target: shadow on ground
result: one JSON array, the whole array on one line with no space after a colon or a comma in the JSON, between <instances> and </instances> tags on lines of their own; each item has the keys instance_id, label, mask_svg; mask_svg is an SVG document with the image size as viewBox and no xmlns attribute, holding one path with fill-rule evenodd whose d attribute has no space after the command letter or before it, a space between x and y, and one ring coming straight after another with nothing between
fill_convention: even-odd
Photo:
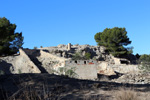
<instances>
[{"instance_id":1,"label":"shadow on ground","mask_svg":"<svg viewBox=\"0 0 150 100\"><path fill-rule=\"evenodd\" d=\"M10 69L11 69L14 70L12 66L14 66L12 64L8 63L5 61L0 59L0 71L3 71L5 75L6 74L11 74ZM10 67L11 67L12 68L10 68ZM1 74L1 73L0 72L0 74Z\"/></svg>"},{"instance_id":2,"label":"shadow on ground","mask_svg":"<svg viewBox=\"0 0 150 100\"><path fill-rule=\"evenodd\" d=\"M48 74L44 73L46 74L22 74L4 75L0 76L0 99L2 99L10 97L20 98L19 96L27 91L33 93L33 90L40 94L43 99L46 93L47 96L50 96L56 99L67 100L71 99L72 100L79 100L85 98L85 94L91 93L91 91L95 91L99 89L106 91L116 90L123 87L128 88L133 88L137 91L150 92L150 84L125 84L121 83L107 82L103 81L103 82L98 81L84 80L75 79L66 77L67 76L59 76L52 74ZM104 97L109 97L109 95L100 94L96 96L102 96L100 97L106 96ZM93 96L92 94L91 97ZM7 92L7 96L6 94Z\"/></svg>"}]
</instances>

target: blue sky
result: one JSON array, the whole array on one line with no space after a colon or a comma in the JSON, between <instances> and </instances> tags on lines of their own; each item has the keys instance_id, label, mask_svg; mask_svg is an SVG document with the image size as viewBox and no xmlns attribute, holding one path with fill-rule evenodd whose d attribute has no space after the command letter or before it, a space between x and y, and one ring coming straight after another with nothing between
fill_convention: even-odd
<instances>
[{"instance_id":1,"label":"blue sky","mask_svg":"<svg viewBox=\"0 0 150 100\"><path fill-rule=\"evenodd\" d=\"M80 44L80 45L84 44L97 45L94 39L94 35L98 32L102 32L106 28L121 27L125 27L127 32L128 32L128 36L132 42L132 44L128 46L133 46L134 55L135 53L143 54L150 54L150 45L149 47L150 39L150 0L1 0L0 5L0 17L5 17L10 20L11 23L15 23L17 26L16 32L22 32L24 37L24 43L23 48L33 48L34 46L41 47L39 46L47 47L52 46L56 46L59 44L65 44L69 43L76 44Z\"/></svg>"}]
</instances>

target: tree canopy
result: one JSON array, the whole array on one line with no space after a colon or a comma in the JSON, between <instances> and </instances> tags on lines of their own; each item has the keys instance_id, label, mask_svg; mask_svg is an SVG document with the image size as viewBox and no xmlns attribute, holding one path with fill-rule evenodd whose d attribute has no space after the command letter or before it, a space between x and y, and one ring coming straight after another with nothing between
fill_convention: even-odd
<instances>
[{"instance_id":1,"label":"tree canopy","mask_svg":"<svg viewBox=\"0 0 150 100\"><path fill-rule=\"evenodd\" d=\"M128 37L127 34L127 32L125 28L121 28L115 27L111 29L110 28L106 28L103 32L100 32L96 33L94 39L95 37L95 40L99 46L103 46L106 47L106 48L109 52L110 53L115 56L118 57L120 57L124 55L132 53L132 52L131 48L125 48L125 46L128 46L126 45L131 44L131 42Z\"/></svg>"},{"instance_id":2,"label":"tree canopy","mask_svg":"<svg viewBox=\"0 0 150 100\"><path fill-rule=\"evenodd\" d=\"M19 32L15 32L16 26L15 24L10 23L10 22L7 18L3 17L2 19L0 16L0 55L8 55L17 53L19 49L23 44L23 39L24 39L22 35L22 32L18 33Z\"/></svg>"}]
</instances>

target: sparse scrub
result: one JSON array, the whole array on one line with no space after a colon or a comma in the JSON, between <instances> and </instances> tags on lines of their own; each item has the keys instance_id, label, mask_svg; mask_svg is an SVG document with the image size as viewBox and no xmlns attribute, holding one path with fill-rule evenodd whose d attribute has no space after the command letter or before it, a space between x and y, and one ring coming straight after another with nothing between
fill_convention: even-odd
<instances>
[{"instance_id":1,"label":"sparse scrub","mask_svg":"<svg viewBox=\"0 0 150 100\"><path fill-rule=\"evenodd\" d=\"M56 83L53 87L53 89L50 89L46 86L48 86L48 83L42 85L44 86L38 89L37 88L36 86L31 86L28 84L27 84L23 86L25 87L21 88L11 96L6 98L6 99L11 100L60 100L62 98L61 95L63 92L61 91L66 90L66 89L61 86L62 85Z\"/></svg>"},{"instance_id":2,"label":"sparse scrub","mask_svg":"<svg viewBox=\"0 0 150 100\"><path fill-rule=\"evenodd\" d=\"M135 91L131 89L127 89L121 88L120 90L115 93L115 99L113 100L140 100L138 96L137 92L135 92Z\"/></svg>"},{"instance_id":3,"label":"sparse scrub","mask_svg":"<svg viewBox=\"0 0 150 100\"><path fill-rule=\"evenodd\" d=\"M85 56L84 56L86 60L92 59L91 58L91 54L89 53L85 53Z\"/></svg>"},{"instance_id":4,"label":"sparse scrub","mask_svg":"<svg viewBox=\"0 0 150 100\"><path fill-rule=\"evenodd\" d=\"M48 89L44 88L40 90L35 90L35 87L29 87L27 88L22 91L20 91L14 95L10 97L9 96L9 100L60 100L61 96L60 97L61 91L57 90L58 91L48 91L46 90ZM58 87L53 87L56 88Z\"/></svg>"},{"instance_id":5,"label":"sparse scrub","mask_svg":"<svg viewBox=\"0 0 150 100\"><path fill-rule=\"evenodd\" d=\"M85 96L83 100L108 100L104 98L103 98L99 95L94 95L92 96Z\"/></svg>"},{"instance_id":6,"label":"sparse scrub","mask_svg":"<svg viewBox=\"0 0 150 100\"><path fill-rule=\"evenodd\" d=\"M59 71L56 72L60 75L64 75L72 78L77 78L78 75L75 73L75 67L67 68L61 67L63 68L59 68Z\"/></svg>"},{"instance_id":7,"label":"sparse scrub","mask_svg":"<svg viewBox=\"0 0 150 100\"><path fill-rule=\"evenodd\" d=\"M9 76L11 78L7 79L4 78L3 77L1 82L0 80L0 100L78 100L78 96L79 98L79 100L149 100L150 94L149 96L149 91L147 92L139 91L135 91L142 87L133 87L133 89L136 88L136 90L129 89L129 87L125 87L120 89L117 88L120 87L118 84L113 84L109 83L109 84L101 82L96 82L85 80L81 80L66 78L54 75L52 75L52 77L46 74L43 75L41 75L45 77L36 76L32 74L34 77L27 75L25 78L23 74L18 77L19 78L15 77L13 80L13 77ZM14 82L18 89L17 90L13 92L10 89L10 87L4 88L3 87L5 86L2 81ZM146 88L146 90L149 90L149 88ZM113 86L115 87L116 85L116 88L113 88ZM13 88L14 87L11 87L12 90ZM7 81L10 80L12 81Z\"/></svg>"},{"instance_id":8,"label":"sparse scrub","mask_svg":"<svg viewBox=\"0 0 150 100\"><path fill-rule=\"evenodd\" d=\"M77 52L72 56L72 60L87 60L91 59L91 53L87 52L86 51L85 55L82 55L82 52L80 51L81 52Z\"/></svg>"},{"instance_id":9,"label":"sparse scrub","mask_svg":"<svg viewBox=\"0 0 150 100\"><path fill-rule=\"evenodd\" d=\"M82 58L81 54L82 56L81 52L77 52L72 56L72 60L83 60L83 56Z\"/></svg>"}]
</instances>

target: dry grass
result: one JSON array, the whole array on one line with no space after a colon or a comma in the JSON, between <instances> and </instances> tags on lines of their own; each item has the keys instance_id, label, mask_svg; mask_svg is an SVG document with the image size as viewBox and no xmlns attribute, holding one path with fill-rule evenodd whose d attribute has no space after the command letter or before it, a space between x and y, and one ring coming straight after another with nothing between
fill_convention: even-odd
<instances>
[{"instance_id":1,"label":"dry grass","mask_svg":"<svg viewBox=\"0 0 150 100\"><path fill-rule=\"evenodd\" d=\"M120 90L116 92L115 95L115 100L140 100L138 96L138 93L131 89L120 88L122 89L118 89Z\"/></svg>"},{"instance_id":2,"label":"dry grass","mask_svg":"<svg viewBox=\"0 0 150 100\"><path fill-rule=\"evenodd\" d=\"M103 98L98 95L94 95L92 96L85 96L83 100L107 100Z\"/></svg>"},{"instance_id":3,"label":"dry grass","mask_svg":"<svg viewBox=\"0 0 150 100\"><path fill-rule=\"evenodd\" d=\"M55 84L53 90L48 90L47 86L45 85L44 84L42 88L39 89L41 90L37 90L36 87L32 86L34 87L30 86L24 86L24 88L20 89L11 96L12 97L7 98L7 100L59 100L61 99L61 95L62 91L59 85L57 84Z\"/></svg>"},{"instance_id":4,"label":"dry grass","mask_svg":"<svg viewBox=\"0 0 150 100\"><path fill-rule=\"evenodd\" d=\"M115 87L116 85L106 83L98 82L93 83L86 81L81 81L75 82L78 80L73 81L73 83L70 82L71 78L70 80L65 79L66 82L63 83L63 80L59 81L54 81L54 79L58 79L53 77L52 76L53 80L49 80L50 77L46 78L44 77L40 79L37 81L34 80L36 79L32 76L26 76L29 78L25 79L25 78L12 79L14 84L18 87L16 91L15 89L15 93L9 93L8 89L7 89L0 87L0 100L66 100L79 100L77 99L84 100L150 100L150 95L149 88L146 88L145 92L141 90L140 91L138 87L133 87L133 89L132 89L128 87L124 86L121 88L119 88L120 86ZM7 80L6 80L6 82L11 82Z\"/></svg>"}]
</instances>

